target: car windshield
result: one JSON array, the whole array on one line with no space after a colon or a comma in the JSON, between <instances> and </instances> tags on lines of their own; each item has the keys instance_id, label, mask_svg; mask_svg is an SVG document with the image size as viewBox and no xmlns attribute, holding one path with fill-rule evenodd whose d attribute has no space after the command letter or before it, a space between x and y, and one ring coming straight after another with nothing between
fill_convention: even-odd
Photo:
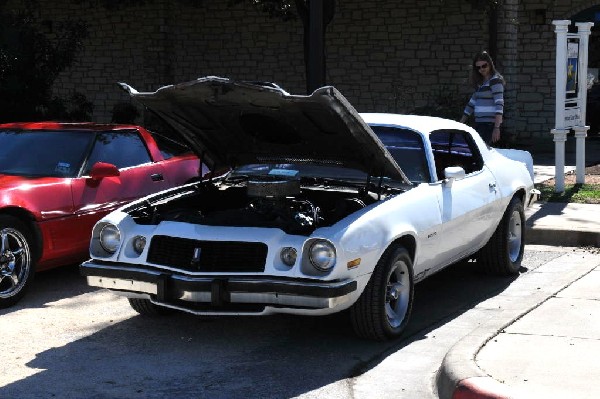
<instances>
[{"instance_id":1,"label":"car windshield","mask_svg":"<svg viewBox=\"0 0 600 399\"><path fill-rule=\"evenodd\" d=\"M394 127L372 125L371 127L381 141L411 182L416 185L425 182L430 182L430 175L427 164L423 140L420 134L409 129ZM311 178L335 180L354 183L363 183L367 181L367 174L358 170L334 166L326 166L322 165L289 163L290 164L254 164L241 167L235 170L229 177L234 178L241 176L260 176L272 178ZM395 181L385 177L385 184L390 185Z\"/></svg>"},{"instance_id":2,"label":"car windshield","mask_svg":"<svg viewBox=\"0 0 600 399\"><path fill-rule=\"evenodd\" d=\"M429 170L425 153L425 148L422 137L419 133L409 129L393 126L384 126L372 125L371 127L381 141L410 181L416 184L427 182L431 182L431 176Z\"/></svg>"},{"instance_id":3,"label":"car windshield","mask_svg":"<svg viewBox=\"0 0 600 399\"><path fill-rule=\"evenodd\" d=\"M77 177L94 136L94 132L64 131L7 130L0 130L0 173L5 174L38 177Z\"/></svg>"}]
</instances>

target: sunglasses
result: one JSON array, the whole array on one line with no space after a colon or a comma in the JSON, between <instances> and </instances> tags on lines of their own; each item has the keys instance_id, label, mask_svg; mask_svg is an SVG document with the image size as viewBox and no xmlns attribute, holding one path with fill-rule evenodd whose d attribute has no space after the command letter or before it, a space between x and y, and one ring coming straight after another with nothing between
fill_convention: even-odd
<instances>
[{"instance_id":1,"label":"sunglasses","mask_svg":"<svg viewBox=\"0 0 600 399\"><path fill-rule=\"evenodd\" d=\"M476 64L476 69L478 70L483 69L487 69L488 67L488 63L483 63L485 64L477 65Z\"/></svg>"}]
</instances>

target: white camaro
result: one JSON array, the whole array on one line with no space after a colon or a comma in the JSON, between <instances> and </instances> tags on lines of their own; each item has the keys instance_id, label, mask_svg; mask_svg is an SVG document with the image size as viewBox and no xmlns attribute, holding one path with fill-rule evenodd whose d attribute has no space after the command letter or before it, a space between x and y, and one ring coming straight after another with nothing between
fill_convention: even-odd
<instances>
[{"instance_id":1,"label":"white camaro","mask_svg":"<svg viewBox=\"0 0 600 399\"><path fill-rule=\"evenodd\" d=\"M430 117L387 114L359 114L334 87L322 87L309 96L292 96L275 85L239 82L211 76L186 83L164 87L153 93L140 93L123 84L130 94L182 135L211 170L229 170L225 174L142 198L108 215L94 226L90 247L91 259L80 266L90 285L107 288L127 296L132 307L141 314L159 314L170 308L202 315L263 315L275 313L322 315L347 310L357 335L380 340L399 336L410 318L415 283L459 260L476 257L478 264L493 274L518 274L524 247L524 207L534 200L532 159L528 151L490 149L469 126L450 120Z\"/></svg>"}]
</instances>

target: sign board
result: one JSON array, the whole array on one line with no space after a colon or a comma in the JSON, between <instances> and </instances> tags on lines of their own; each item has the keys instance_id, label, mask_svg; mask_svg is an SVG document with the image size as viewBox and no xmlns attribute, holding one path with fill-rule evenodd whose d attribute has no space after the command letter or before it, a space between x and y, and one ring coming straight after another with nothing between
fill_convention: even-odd
<instances>
[{"instance_id":1,"label":"sign board","mask_svg":"<svg viewBox=\"0 0 600 399\"><path fill-rule=\"evenodd\" d=\"M568 108L565 108L565 128L571 128L575 126L580 126L582 122L581 117L581 111L580 107L572 107Z\"/></svg>"},{"instance_id":2,"label":"sign board","mask_svg":"<svg viewBox=\"0 0 600 399\"><path fill-rule=\"evenodd\" d=\"M556 90L555 121L555 128L550 131L554 135L555 149L555 192L564 192L565 145L569 131L573 129L576 142L576 159L577 183L585 183L585 138L589 129L585 124L587 100L588 53L589 39L594 22L575 22L576 33L569 33L570 20L555 20L551 23L555 26L556 39L556 63L555 86Z\"/></svg>"}]
</instances>

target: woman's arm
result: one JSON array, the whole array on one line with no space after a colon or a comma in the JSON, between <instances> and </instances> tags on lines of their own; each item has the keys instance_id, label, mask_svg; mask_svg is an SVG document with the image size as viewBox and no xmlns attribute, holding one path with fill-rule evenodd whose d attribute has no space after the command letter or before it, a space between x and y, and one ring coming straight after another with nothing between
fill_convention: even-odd
<instances>
[{"instance_id":1,"label":"woman's arm","mask_svg":"<svg viewBox=\"0 0 600 399\"><path fill-rule=\"evenodd\" d=\"M502 124L503 120L504 97L503 95L504 91L504 87L500 79L492 79L491 84L491 89L494 102L496 110L494 125L492 136L492 142L500 141L501 132L500 128Z\"/></svg>"}]
</instances>

